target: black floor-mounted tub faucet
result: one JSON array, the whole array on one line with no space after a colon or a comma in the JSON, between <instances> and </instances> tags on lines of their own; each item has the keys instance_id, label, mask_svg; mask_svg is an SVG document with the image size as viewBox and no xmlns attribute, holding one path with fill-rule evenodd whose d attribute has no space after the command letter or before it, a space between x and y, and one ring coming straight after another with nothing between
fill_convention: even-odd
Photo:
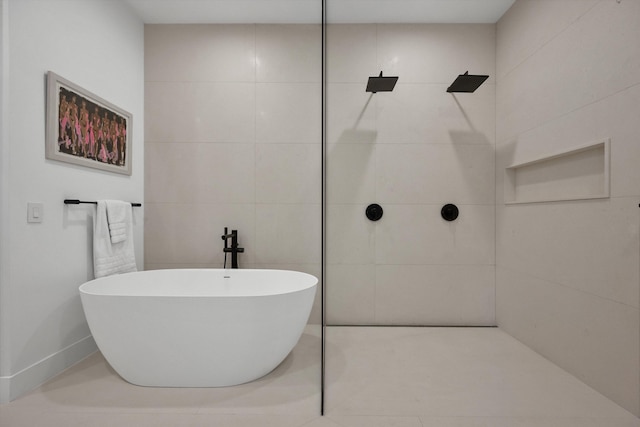
<instances>
[{"instance_id":1,"label":"black floor-mounted tub faucet","mask_svg":"<svg viewBox=\"0 0 640 427\"><path fill-rule=\"evenodd\" d=\"M228 228L225 226L224 233L221 237L224 241L224 246L223 253L231 253L232 257L231 264L231 269L238 269L238 253L244 253L244 248L238 247L238 230L232 230L231 233L228 233ZM231 247L228 246L228 240L231 239ZM225 257L225 263L224 267L226 268L226 254Z\"/></svg>"}]
</instances>

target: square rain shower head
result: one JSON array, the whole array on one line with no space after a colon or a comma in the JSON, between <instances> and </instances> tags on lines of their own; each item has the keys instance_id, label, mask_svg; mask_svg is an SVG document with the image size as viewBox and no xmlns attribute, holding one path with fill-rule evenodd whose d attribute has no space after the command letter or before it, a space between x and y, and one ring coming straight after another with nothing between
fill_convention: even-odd
<instances>
[{"instance_id":1,"label":"square rain shower head","mask_svg":"<svg viewBox=\"0 0 640 427\"><path fill-rule=\"evenodd\" d=\"M370 92L374 93L381 92L388 92L393 90L398 80L398 77L382 77L382 70L379 76L375 76L369 77L366 89L366 92Z\"/></svg>"},{"instance_id":2,"label":"square rain shower head","mask_svg":"<svg viewBox=\"0 0 640 427\"><path fill-rule=\"evenodd\" d=\"M484 81L488 79L489 75L469 75L467 71L464 75L459 75L456 79L447 90L447 92L456 92L473 93Z\"/></svg>"}]
</instances>

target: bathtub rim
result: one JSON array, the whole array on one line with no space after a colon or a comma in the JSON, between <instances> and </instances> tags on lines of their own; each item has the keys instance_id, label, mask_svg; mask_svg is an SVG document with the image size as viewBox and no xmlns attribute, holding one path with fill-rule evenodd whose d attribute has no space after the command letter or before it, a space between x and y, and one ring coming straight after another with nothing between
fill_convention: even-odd
<instances>
[{"instance_id":1,"label":"bathtub rim","mask_svg":"<svg viewBox=\"0 0 640 427\"><path fill-rule=\"evenodd\" d=\"M233 269L211 268L179 268L177 269L163 269L145 270L102 277L82 283L78 288L80 295L103 297L142 297L165 298L248 298L269 297L298 292L316 287L320 280L312 274L293 270L273 269ZM139 291L135 292L125 284L124 288L128 291L116 293L100 291L100 285L108 286L109 282L129 280L137 276L141 277L164 273L169 274L186 274L190 272L203 274L208 273L213 274L217 273L222 274L223 278L236 274L252 274L266 273L275 277L278 273L301 278L302 280L296 282L295 288L274 292L275 291L244 294L213 294L191 293L152 293ZM269 289L267 284L262 290ZM118 286L123 286L120 282ZM89 289L94 287L98 289Z\"/></svg>"}]
</instances>

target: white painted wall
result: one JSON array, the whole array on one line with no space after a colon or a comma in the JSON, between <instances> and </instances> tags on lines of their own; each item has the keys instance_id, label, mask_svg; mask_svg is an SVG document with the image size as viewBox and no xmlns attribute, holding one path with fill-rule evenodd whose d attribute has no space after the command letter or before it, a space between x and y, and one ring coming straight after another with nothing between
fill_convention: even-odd
<instances>
[{"instance_id":1,"label":"white painted wall","mask_svg":"<svg viewBox=\"0 0 640 427\"><path fill-rule=\"evenodd\" d=\"M640 178L640 27L640 2L607 0L537 1L518 0L497 25L497 93L496 97L497 161L496 177L497 213L496 247L497 325L636 415L640 414L639 315L640 280L638 266L640 258L639 216ZM610 199L584 201L564 201L506 206L502 203L504 168L513 163L520 163L581 145L611 138L610 177Z\"/></svg>"},{"instance_id":2,"label":"white painted wall","mask_svg":"<svg viewBox=\"0 0 640 427\"><path fill-rule=\"evenodd\" d=\"M108 0L3 0L3 25L2 100L2 176L1 232L2 237L0 297L0 341L2 345L0 369L1 402L15 398L93 351L95 346L85 321L77 289L80 284L93 278L91 240L93 206L63 206L63 198L143 200L144 165L143 144L143 53L144 46L143 25L124 3ZM118 175L45 159L45 77L49 69L133 114L133 176ZM143 210L134 210L136 258L141 269L143 265ZM40 224L26 223L27 202L44 202L44 221Z\"/></svg>"},{"instance_id":3,"label":"white painted wall","mask_svg":"<svg viewBox=\"0 0 640 427\"><path fill-rule=\"evenodd\" d=\"M8 288L2 285L8 282L8 251L9 247L7 234L9 229L8 220L8 172L9 168L8 147L4 142L8 140L7 118L8 114L8 23L8 0L1 0L0 5L0 376L10 372L10 358L8 337L9 333L9 312L3 307L9 307L8 299L9 295ZM9 381L0 381L0 402L6 401L2 398L9 395Z\"/></svg>"}]
</instances>

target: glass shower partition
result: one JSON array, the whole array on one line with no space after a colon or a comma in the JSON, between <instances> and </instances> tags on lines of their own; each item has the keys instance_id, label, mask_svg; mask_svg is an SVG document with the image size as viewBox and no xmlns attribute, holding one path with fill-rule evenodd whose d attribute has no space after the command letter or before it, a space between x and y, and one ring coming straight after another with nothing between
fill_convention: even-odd
<instances>
[{"instance_id":1,"label":"glass shower partition","mask_svg":"<svg viewBox=\"0 0 640 427\"><path fill-rule=\"evenodd\" d=\"M223 235L225 228L237 231L237 243L245 251L237 255L238 268L297 270L322 278L322 96L322 0L257 2L248 8L244 2L226 2L220 10L220 22L201 24L151 24L145 26L145 250L145 268L223 268L225 259ZM321 394L321 285L319 281L317 296L308 324L293 354L272 374L273 380L289 386L265 399L278 404L294 405L295 412L318 414ZM308 363L308 354L317 355ZM305 353L305 357L296 357L297 352Z\"/></svg>"}]
</instances>

